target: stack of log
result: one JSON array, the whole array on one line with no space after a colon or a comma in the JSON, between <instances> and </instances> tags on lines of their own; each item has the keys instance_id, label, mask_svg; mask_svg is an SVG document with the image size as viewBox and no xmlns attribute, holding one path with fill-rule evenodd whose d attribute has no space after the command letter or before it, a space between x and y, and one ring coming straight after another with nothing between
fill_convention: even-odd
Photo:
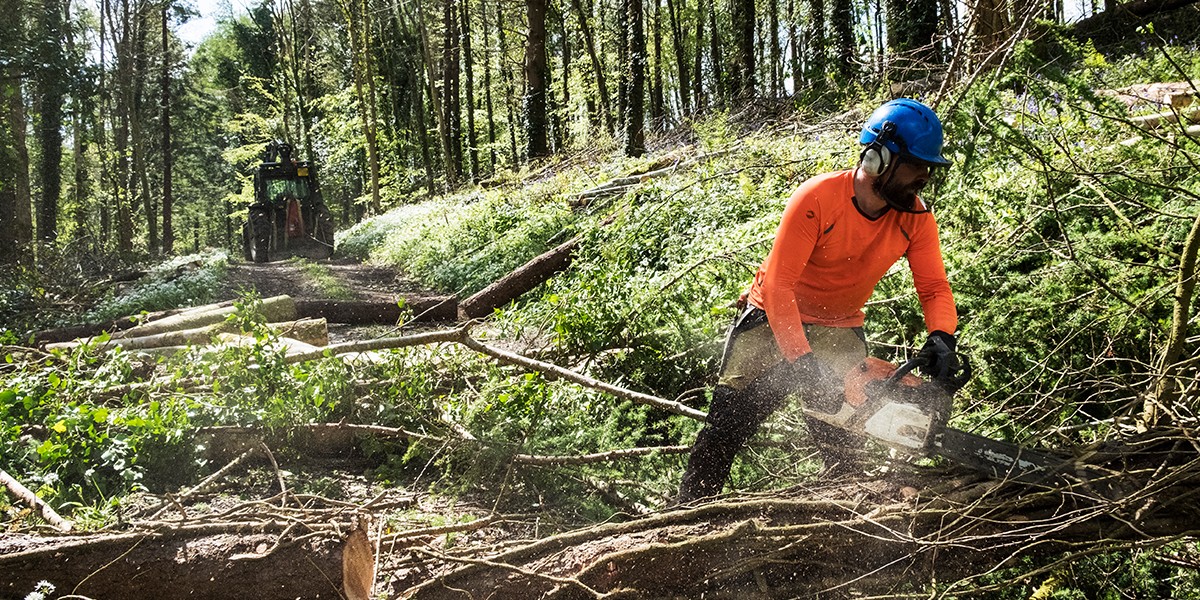
<instances>
[{"instance_id":1,"label":"stack of log","mask_svg":"<svg viewBox=\"0 0 1200 600\"><path fill-rule=\"evenodd\" d=\"M110 323L42 331L34 335L49 350L68 350L88 343L100 349L118 348L152 356L172 355L190 346L215 344L248 345L255 342L228 319L237 310L231 301L127 318ZM453 320L457 315L457 302L452 298L426 298L408 302L402 307L398 304L333 301L305 301L283 295L263 299L260 310L270 329L278 335L277 343L289 354L313 352L329 344L329 323L368 324L396 324L406 310L414 312L416 321Z\"/></svg>"}]
</instances>

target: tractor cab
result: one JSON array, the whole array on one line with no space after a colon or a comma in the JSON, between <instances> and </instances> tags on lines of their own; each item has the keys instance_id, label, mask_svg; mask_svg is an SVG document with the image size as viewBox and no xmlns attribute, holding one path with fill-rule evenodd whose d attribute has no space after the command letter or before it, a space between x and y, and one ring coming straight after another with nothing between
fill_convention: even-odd
<instances>
[{"instance_id":1,"label":"tractor cab","mask_svg":"<svg viewBox=\"0 0 1200 600\"><path fill-rule=\"evenodd\" d=\"M314 169L308 161L298 161L293 156L293 147L286 142L274 141L266 146L263 157L254 174L254 201L249 208L247 221L243 228L244 253L246 260L260 263L287 256L303 256L316 259L328 258L333 253L334 233L331 216L321 197Z\"/></svg>"}]
</instances>

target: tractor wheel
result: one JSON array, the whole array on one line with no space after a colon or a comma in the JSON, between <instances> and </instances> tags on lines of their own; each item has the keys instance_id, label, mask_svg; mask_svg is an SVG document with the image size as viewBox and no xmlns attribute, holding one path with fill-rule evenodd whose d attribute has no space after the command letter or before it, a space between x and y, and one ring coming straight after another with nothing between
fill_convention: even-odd
<instances>
[{"instance_id":1,"label":"tractor wheel","mask_svg":"<svg viewBox=\"0 0 1200 600\"><path fill-rule=\"evenodd\" d=\"M252 247L252 229L248 220L247 222L243 224L242 237L243 259L249 262L253 260Z\"/></svg>"},{"instance_id":2,"label":"tractor wheel","mask_svg":"<svg viewBox=\"0 0 1200 600\"><path fill-rule=\"evenodd\" d=\"M271 237L271 224L270 219L266 211L253 211L250 216L248 227L250 233L249 248L250 260L256 263L264 263L269 261L269 257Z\"/></svg>"},{"instance_id":3,"label":"tractor wheel","mask_svg":"<svg viewBox=\"0 0 1200 600\"><path fill-rule=\"evenodd\" d=\"M319 244L316 258L321 259L326 259L332 256L334 250L335 234L333 222L329 209L322 203L315 206L315 215L313 233L313 237Z\"/></svg>"}]
</instances>

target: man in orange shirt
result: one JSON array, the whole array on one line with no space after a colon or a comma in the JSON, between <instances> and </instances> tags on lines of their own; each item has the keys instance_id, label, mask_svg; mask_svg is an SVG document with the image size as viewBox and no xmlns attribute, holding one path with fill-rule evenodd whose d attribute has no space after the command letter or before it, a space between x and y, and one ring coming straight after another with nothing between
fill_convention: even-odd
<instances>
[{"instance_id":1,"label":"man in orange shirt","mask_svg":"<svg viewBox=\"0 0 1200 600\"><path fill-rule=\"evenodd\" d=\"M706 425L695 441L676 501L683 503L721 493L736 453L791 392L800 392L807 413L835 414L842 409L842 377L866 357L863 308L878 282L901 256L907 256L930 336L920 353L930 360L925 372L936 375L953 369L957 316L941 253L935 218L917 195L929 180L931 170L951 164L942 154L943 132L939 118L925 105L907 98L885 103L872 114L862 129L859 143L864 145L857 168L817 176L800 185L787 204L772 248L744 297L748 305L731 326ZM810 416L807 427L821 451L827 473L854 470L856 449L861 449L862 438Z\"/></svg>"}]
</instances>

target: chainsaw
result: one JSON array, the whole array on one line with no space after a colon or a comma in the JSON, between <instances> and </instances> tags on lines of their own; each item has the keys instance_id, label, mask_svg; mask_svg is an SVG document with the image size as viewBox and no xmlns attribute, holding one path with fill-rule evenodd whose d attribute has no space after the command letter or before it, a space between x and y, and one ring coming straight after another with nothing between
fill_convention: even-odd
<instances>
[{"instance_id":1,"label":"chainsaw","mask_svg":"<svg viewBox=\"0 0 1200 600\"><path fill-rule=\"evenodd\" d=\"M857 434L863 434L902 453L914 456L941 456L994 478L1034 484L1049 484L1064 474L1072 464L1069 460L1044 452L954 429L947 426L953 407L953 396L971 378L971 368L966 356L958 355L958 368L942 377L926 380L914 374L914 370L927 363L920 355L898 366L878 358L868 357L845 375L842 402L836 412L826 412L810 407L805 408L805 415Z\"/></svg>"}]
</instances>

